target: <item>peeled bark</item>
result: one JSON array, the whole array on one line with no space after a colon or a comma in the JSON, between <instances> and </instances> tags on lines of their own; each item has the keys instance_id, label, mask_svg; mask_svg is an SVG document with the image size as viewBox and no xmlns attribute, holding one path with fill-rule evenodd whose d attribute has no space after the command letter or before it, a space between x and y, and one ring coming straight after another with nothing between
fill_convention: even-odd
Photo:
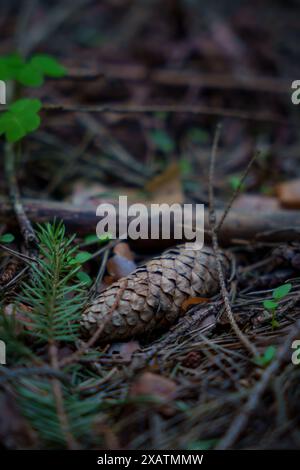
<instances>
[{"instance_id":1,"label":"peeled bark","mask_svg":"<svg viewBox=\"0 0 300 470\"><path fill-rule=\"evenodd\" d=\"M171 326L184 313L182 306L187 299L193 297L210 297L218 292L219 284L215 258L211 248L206 247L201 250L188 250L182 245L169 250L137 269L127 277L121 279L102 292L88 307L82 317L81 324L83 332L90 337L100 326L104 325L98 340L108 342L113 341L124 340L134 336L141 336L162 327ZM225 278L229 274L231 262L229 257L224 251L221 255Z\"/></svg>"}]
</instances>

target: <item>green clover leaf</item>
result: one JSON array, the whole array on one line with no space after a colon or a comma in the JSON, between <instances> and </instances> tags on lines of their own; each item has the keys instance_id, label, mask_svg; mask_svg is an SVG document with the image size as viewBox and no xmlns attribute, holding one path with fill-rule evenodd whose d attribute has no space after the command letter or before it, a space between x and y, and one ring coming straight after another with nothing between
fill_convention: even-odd
<instances>
[{"instance_id":1,"label":"green clover leaf","mask_svg":"<svg viewBox=\"0 0 300 470\"><path fill-rule=\"evenodd\" d=\"M20 55L18 54L12 54L0 57L0 79L3 80L11 80L16 79L19 72L22 68L24 66L24 62Z\"/></svg>"},{"instance_id":2,"label":"green clover leaf","mask_svg":"<svg viewBox=\"0 0 300 470\"><path fill-rule=\"evenodd\" d=\"M41 102L37 99L30 99L26 98L17 101L10 106L9 105L8 111L4 112L0 117L0 135L4 133L8 142L16 142L29 133L37 129L40 125L40 118L37 113L41 108Z\"/></svg>"}]
</instances>

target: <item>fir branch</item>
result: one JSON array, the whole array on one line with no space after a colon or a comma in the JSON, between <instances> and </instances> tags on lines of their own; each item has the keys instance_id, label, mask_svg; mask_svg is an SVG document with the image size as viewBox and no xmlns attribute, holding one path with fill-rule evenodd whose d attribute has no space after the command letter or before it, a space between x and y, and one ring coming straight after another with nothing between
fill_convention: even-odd
<instances>
[{"instance_id":1,"label":"fir branch","mask_svg":"<svg viewBox=\"0 0 300 470\"><path fill-rule=\"evenodd\" d=\"M50 343L57 341L74 341L78 338L80 317L86 296L83 286L78 280L76 276L80 269L80 265L73 260L77 249L73 245L74 237L66 238L63 223L52 225L39 226L37 234L39 242L40 260L31 264L33 278L23 285L22 293L19 297L20 305L25 318L24 322L30 335L43 342Z\"/></svg>"},{"instance_id":2,"label":"fir branch","mask_svg":"<svg viewBox=\"0 0 300 470\"><path fill-rule=\"evenodd\" d=\"M26 328L27 334L38 342L47 343L49 363L56 376L46 380L22 380L22 385L17 386L17 392L20 399L21 411L42 439L50 445L63 445L70 449L79 448L77 436L81 438L83 432L87 434L87 426L83 430L82 426L86 426L92 422L96 409L94 401L90 407L88 402L83 402L77 395L78 405L76 403L71 384L62 383L59 377L61 370L58 359L60 341L69 342L75 341L79 335L79 321L86 298L86 294L82 283L78 282L77 275L81 267L75 256L77 249L74 245L74 237L66 238L64 224L47 224L39 227L37 233L39 244L40 259L31 263L32 274L31 278L23 287L22 292L18 299L20 308L24 316L23 322Z\"/></svg>"},{"instance_id":3,"label":"fir branch","mask_svg":"<svg viewBox=\"0 0 300 470\"><path fill-rule=\"evenodd\" d=\"M59 418L53 391L52 382L48 380L23 378L16 384L17 402L22 414L30 423L32 427L38 434L41 440L40 446L44 448L46 444L48 448L66 447L70 447L66 441L66 437ZM84 399L68 385L60 383L61 387L64 411L68 419L69 431L73 438L87 443L93 442L92 429L93 423L100 409L99 397L89 397Z\"/></svg>"}]
</instances>

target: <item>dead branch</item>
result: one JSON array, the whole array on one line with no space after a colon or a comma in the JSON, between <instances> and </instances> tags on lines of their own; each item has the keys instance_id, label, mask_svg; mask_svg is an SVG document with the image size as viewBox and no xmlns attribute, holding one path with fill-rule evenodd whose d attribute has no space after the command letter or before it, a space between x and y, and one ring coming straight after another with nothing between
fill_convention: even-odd
<instances>
[{"instance_id":1,"label":"dead branch","mask_svg":"<svg viewBox=\"0 0 300 470\"><path fill-rule=\"evenodd\" d=\"M68 75L62 80L91 80L101 78L109 80L113 79L131 81L143 81L147 80L155 83L159 85L172 86L181 86L222 89L242 90L266 93L290 93L290 85L293 80L280 79L270 76L238 75L218 73L219 74L207 73L196 73L192 70L163 70L157 69L152 71L140 65L133 64L120 67L119 65L109 64L105 64L100 69L92 69L88 70L71 67L68 68Z\"/></svg>"},{"instance_id":2,"label":"dead branch","mask_svg":"<svg viewBox=\"0 0 300 470\"><path fill-rule=\"evenodd\" d=\"M154 113L162 112L171 113L176 113L196 115L204 115L222 117L235 118L245 120L250 120L266 122L283 123L288 122L277 114L266 112L249 112L237 109L229 109L200 105L178 105L174 104L156 105L138 105L127 103L129 104L109 105L106 104L102 105L79 105L52 103L43 105L43 110L47 111L64 112L91 113L102 113L127 114Z\"/></svg>"},{"instance_id":3,"label":"dead branch","mask_svg":"<svg viewBox=\"0 0 300 470\"><path fill-rule=\"evenodd\" d=\"M10 199L24 239L27 248L29 252L33 256L36 250L37 239L29 218L24 208L20 193L19 188L17 181L15 163L15 152L13 146L10 144L6 144L5 151L5 156L4 160L5 164L5 173L9 191Z\"/></svg>"},{"instance_id":4,"label":"dead branch","mask_svg":"<svg viewBox=\"0 0 300 470\"><path fill-rule=\"evenodd\" d=\"M272 212L257 212L248 214L242 211L231 209L223 223L219 233L219 239L222 244L228 244L235 240L274 242L279 242L300 241L300 212L296 211L280 210ZM23 199L24 208L30 220L36 223L41 223L55 220L53 219L63 220L68 230L81 234L85 234L94 232L97 224L101 218L96 215L96 207L91 205L82 207L60 202L34 199ZM0 223L5 223L12 227L16 224L13 208L8 198L1 197L0 200ZM173 244L173 240L139 240L135 242L137 248L150 249L159 249ZM205 229L207 237L209 236L209 227L208 212L205 210ZM217 222L223 217L223 210L216 210L216 216ZM127 216L125 214L117 214L118 221Z\"/></svg>"}]
</instances>

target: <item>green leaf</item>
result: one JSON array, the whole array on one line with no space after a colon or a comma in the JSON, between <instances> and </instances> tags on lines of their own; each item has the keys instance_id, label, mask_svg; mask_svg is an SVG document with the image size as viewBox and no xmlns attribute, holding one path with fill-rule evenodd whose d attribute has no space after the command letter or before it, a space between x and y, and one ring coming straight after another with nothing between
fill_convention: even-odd
<instances>
[{"instance_id":1,"label":"green leaf","mask_svg":"<svg viewBox=\"0 0 300 470\"><path fill-rule=\"evenodd\" d=\"M62 77L66 75L66 69L53 57L49 55L45 54L38 54L31 59L30 64L37 69L42 73L47 76L51 77L56 78Z\"/></svg>"},{"instance_id":2,"label":"green leaf","mask_svg":"<svg viewBox=\"0 0 300 470\"><path fill-rule=\"evenodd\" d=\"M204 130L200 128L193 128L189 130L188 134L188 138L193 142L197 144L203 144L208 142L209 140L209 134Z\"/></svg>"},{"instance_id":3,"label":"green leaf","mask_svg":"<svg viewBox=\"0 0 300 470\"><path fill-rule=\"evenodd\" d=\"M4 133L8 142L15 142L19 140L25 136L26 132L23 126L18 118L15 114L10 112L5 112L0 118L0 135Z\"/></svg>"},{"instance_id":4,"label":"green leaf","mask_svg":"<svg viewBox=\"0 0 300 470\"><path fill-rule=\"evenodd\" d=\"M3 243L9 243L13 242L15 238L14 235L13 235L9 233L5 234L4 234L0 236L0 242Z\"/></svg>"},{"instance_id":5,"label":"green leaf","mask_svg":"<svg viewBox=\"0 0 300 470\"><path fill-rule=\"evenodd\" d=\"M155 145L157 149L167 154L173 152L175 149L175 142L164 130L158 129L150 131L150 135L151 139Z\"/></svg>"},{"instance_id":6,"label":"green leaf","mask_svg":"<svg viewBox=\"0 0 300 470\"><path fill-rule=\"evenodd\" d=\"M95 234L92 234L85 237L84 242L87 245L98 243L102 244L106 243L112 239L112 235L109 233L105 233L99 237Z\"/></svg>"},{"instance_id":7,"label":"green leaf","mask_svg":"<svg viewBox=\"0 0 300 470\"><path fill-rule=\"evenodd\" d=\"M205 439L203 440L195 441L188 444L187 450L197 450L199 451L204 450L208 450L214 448L218 441L217 439Z\"/></svg>"},{"instance_id":8,"label":"green leaf","mask_svg":"<svg viewBox=\"0 0 300 470\"><path fill-rule=\"evenodd\" d=\"M99 242L97 241L99 240L97 235L95 234L89 234L91 235L87 235L84 239L84 242L87 244L91 244Z\"/></svg>"},{"instance_id":9,"label":"green leaf","mask_svg":"<svg viewBox=\"0 0 300 470\"><path fill-rule=\"evenodd\" d=\"M0 79L3 80L11 80L16 78L20 70L24 65L24 62L20 55L16 54L11 54L4 56L0 57Z\"/></svg>"},{"instance_id":10,"label":"green leaf","mask_svg":"<svg viewBox=\"0 0 300 470\"><path fill-rule=\"evenodd\" d=\"M77 273L77 277L82 284L87 285L85 286L91 285L92 281L92 280L88 274L82 271L81 271Z\"/></svg>"},{"instance_id":11,"label":"green leaf","mask_svg":"<svg viewBox=\"0 0 300 470\"><path fill-rule=\"evenodd\" d=\"M83 251L78 253L77 254L77 255L71 260L69 264L82 264L86 262L91 259L92 255L88 252Z\"/></svg>"},{"instance_id":12,"label":"green leaf","mask_svg":"<svg viewBox=\"0 0 300 470\"><path fill-rule=\"evenodd\" d=\"M42 85L44 81L44 78L42 73L40 70L30 63L27 63L19 72L17 78L20 83L26 86L38 87Z\"/></svg>"},{"instance_id":13,"label":"green leaf","mask_svg":"<svg viewBox=\"0 0 300 470\"><path fill-rule=\"evenodd\" d=\"M26 64L19 54L12 54L10 55L0 57L0 79L5 80L16 80L26 86L38 87L43 84L45 75L46 76L59 78L66 74L66 69L52 56L44 54L39 54L32 57Z\"/></svg>"},{"instance_id":14,"label":"green leaf","mask_svg":"<svg viewBox=\"0 0 300 470\"><path fill-rule=\"evenodd\" d=\"M263 302L263 306L268 310L272 310L271 311L276 309L278 307L278 303L271 300L266 300Z\"/></svg>"},{"instance_id":15,"label":"green leaf","mask_svg":"<svg viewBox=\"0 0 300 470\"><path fill-rule=\"evenodd\" d=\"M273 292L273 298L277 300L279 300L283 298L289 293L292 288L292 284L290 283L286 283L288 284L284 284L276 288Z\"/></svg>"},{"instance_id":16,"label":"green leaf","mask_svg":"<svg viewBox=\"0 0 300 470\"><path fill-rule=\"evenodd\" d=\"M109 242L111 239L112 241L112 234L110 233L106 233L102 234L99 238L98 236L98 241L102 244Z\"/></svg>"},{"instance_id":17,"label":"green leaf","mask_svg":"<svg viewBox=\"0 0 300 470\"><path fill-rule=\"evenodd\" d=\"M41 102L36 99L20 99L11 105L8 110L0 116L0 135L5 133L6 139L10 142L15 142L19 140L29 133L37 129L40 125L40 118L37 113L41 107Z\"/></svg>"},{"instance_id":18,"label":"green leaf","mask_svg":"<svg viewBox=\"0 0 300 470\"><path fill-rule=\"evenodd\" d=\"M274 316L271 321L271 325L273 330L280 327L280 324Z\"/></svg>"},{"instance_id":19,"label":"green leaf","mask_svg":"<svg viewBox=\"0 0 300 470\"><path fill-rule=\"evenodd\" d=\"M17 113L36 113L41 110L42 105L40 101L40 100L37 99L23 98L16 101L12 104L9 106L9 110L14 112Z\"/></svg>"},{"instance_id":20,"label":"green leaf","mask_svg":"<svg viewBox=\"0 0 300 470\"><path fill-rule=\"evenodd\" d=\"M272 345L267 347L264 353L264 358L268 363L272 361L274 358L276 354L276 347Z\"/></svg>"},{"instance_id":21,"label":"green leaf","mask_svg":"<svg viewBox=\"0 0 300 470\"><path fill-rule=\"evenodd\" d=\"M189 160L182 158L181 158L179 162L179 166L181 174L184 176L188 175L192 173L192 166Z\"/></svg>"},{"instance_id":22,"label":"green leaf","mask_svg":"<svg viewBox=\"0 0 300 470\"><path fill-rule=\"evenodd\" d=\"M276 347L271 345L272 346L267 347L264 352L261 356L255 358L254 362L259 365L261 366L265 366L269 364L274 358L277 350Z\"/></svg>"},{"instance_id":23,"label":"green leaf","mask_svg":"<svg viewBox=\"0 0 300 470\"><path fill-rule=\"evenodd\" d=\"M231 187L231 189L235 191L236 190L239 188L241 181L240 177L236 176L231 176L229 179L229 183ZM241 190L244 189L244 185L242 182L241 189Z\"/></svg>"}]
</instances>

